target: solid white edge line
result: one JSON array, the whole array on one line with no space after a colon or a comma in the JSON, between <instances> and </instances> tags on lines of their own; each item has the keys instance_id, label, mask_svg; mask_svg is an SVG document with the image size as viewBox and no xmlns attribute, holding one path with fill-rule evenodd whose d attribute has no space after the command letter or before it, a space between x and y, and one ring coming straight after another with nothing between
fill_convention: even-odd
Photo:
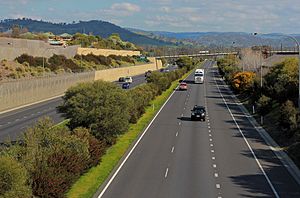
<instances>
[{"instance_id":1,"label":"solid white edge line","mask_svg":"<svg viewBox=\"0 0 300 198\"><path fill-rule=\"evenodd\" d=\"M5 113L9 113L9 112L17 110L30 106L35 105L40 103L49 101L60 97L65 96L63 95L65 94L56 96L46 99L35 102L28 104L24 105L14 108L0 112L0 115Z\"/></svg>"},{"instance_id":2,"label":"solid white edge line","mask_svg":"<svg viewBox=\"0 0 300 198\"><path fill-rule=\"evenodd\" d=\"M268 176L264 170L257 157L250 145L247 139L241 129L236 120L223 95L220 90L219 86L216 80L215 76L214 75L214 80L217 86L217 88L223 101L231 116L235 124L238 129L238 130L242 136L245 142L253 156L260 169L265 177L274 194L276 198L280 198L280 197L277 192L273 185Z\"/></svg>"},{"instance_id":3,"label":"solid white edge line","mask_svg":"<svg viewBox=\"0 0 300 198\"><path fill-rule=\"evenodd\" d=\"M154 122L156 118L163 109L165 106L176 92L178 85L173 92L169 97L167 100L160 109L152 120L141 135L137 141L131 149L127 155L114 173L105 186L98 197L99 198L101 198L104 194L116 176L120 170L124 165L125 163L128 159L137 146L148 130L151 126L153 122ZM188 78L191 75L188 75L184 80Z\"/></svg>"}]
</instances>

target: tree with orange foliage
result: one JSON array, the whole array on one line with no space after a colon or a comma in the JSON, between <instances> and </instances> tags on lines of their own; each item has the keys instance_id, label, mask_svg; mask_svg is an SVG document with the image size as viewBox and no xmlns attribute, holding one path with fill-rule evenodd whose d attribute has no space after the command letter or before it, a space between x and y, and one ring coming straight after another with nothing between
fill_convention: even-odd
<instances>
[{"instance_id":1,"label":"tree with orange foliage","mask_svg":"<svg viewBox=\"0 0 300 198\"><path fill-rule=\"evenodd\" d=\"M232 82L232 86L235 90L235 91L239 92L243 92L248 91L252 88L254 81L255 77L255 73L253 72L245 71L247 72L238 72L233 75Z\"/></svg>"}]
</instances>

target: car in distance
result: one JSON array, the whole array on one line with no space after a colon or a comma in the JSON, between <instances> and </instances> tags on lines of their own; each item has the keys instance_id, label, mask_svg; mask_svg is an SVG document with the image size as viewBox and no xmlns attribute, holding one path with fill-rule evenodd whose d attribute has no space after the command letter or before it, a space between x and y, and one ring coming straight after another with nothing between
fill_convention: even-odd
<instances>
[{"instance_id":1,"label":"car in distance","mask_svg":"<svg viewBox=\"0 0 300 198\"><path fill-rule=\"evenodd\" d=\"M179 90L187 90L187 83L183 82L181 82L179 86Z\"/></svg>"},{"instance_id":2,"label":"car in distance","mask_svg":"<svg viewBox=\"0 0 300 198\"><path fill-rule=\"evenodd\" d=\"M145 77L150 77L150 76L152 72L153 71L149 70L145 72Z\"/></svg>"},{"instance_id":3,"label":"car in distance","mask_svg":"<svg viewBox=\"0 0 300 198\"><path fill-rule=\"evenodd\" d=\"M124 82L128 83L132 83L133 81L132 77L127 76L126 78L125 76L125 81Z\"/></svg>"},{"instance_id":4,"label":"car in distance","mask_svg":"<svg viewBox=\"0 0 300 198\"><path fill-rule=\"evenodd\" d=\"M125 82L125 77L120 77L118 81L121 82Z\"/></svg>"},{"instance_id":5,"label":"car in distance","mask_svg":"<svg viewBox=\"0 0 300 198\"><path fill-rule=\"evenodd\" d=\"M170 72L169 68L162 68L161 67L160 72L165 73L166 73Z\"/></svg>"},{"instance_id":6,"label":"car in distance","mask_svg":"<svg viewBox=\"0 0 300 198\"><path fill-rule=\"evenodd\" d=\"M191 111L191 118L192 122L194 120L201 120L205 121L206 112L205 107L201 106L195 105L193 109Z\"/></svg>"},{"instance_id":7,"label":"car in distance","mask_svg":"<svg viewBox=\"0 0 300 198\"><path fill-rule=\"evenodd\" d=\"M122 89L129 89L130 87L130 83L126 82L122 84Z\"/></svg>"}]
</instances>

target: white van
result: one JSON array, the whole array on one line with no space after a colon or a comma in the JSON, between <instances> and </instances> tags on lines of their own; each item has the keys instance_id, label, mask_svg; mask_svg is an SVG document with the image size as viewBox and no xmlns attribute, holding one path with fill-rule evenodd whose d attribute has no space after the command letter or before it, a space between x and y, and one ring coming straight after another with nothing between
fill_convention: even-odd
<instances>
[{"instance_id":1,"label":"white van","mask_svg":"<svg viewBox=\"0 0 300 198\"><path fill-rule=\"evenodd\" d=\"M196 69L194 76L194 82L195 84L202 83L200 84L204 83L204 69Z\"/></svg>"}]
</instances>

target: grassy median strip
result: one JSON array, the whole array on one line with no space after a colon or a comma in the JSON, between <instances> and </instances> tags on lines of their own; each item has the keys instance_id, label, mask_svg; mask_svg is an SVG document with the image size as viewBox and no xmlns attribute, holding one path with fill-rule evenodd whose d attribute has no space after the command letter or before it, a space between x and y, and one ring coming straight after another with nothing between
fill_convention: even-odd
<instances>
[{"instance_id":1,"label":"grassy median strip","mask_svg":"<svg viewBox=\"0 0 300 198\"><path fill-rule=\"evenodd\" d=\"M179 82L174 81L169 89L167 90L161 95L157 97L151 102L150 106L146 108L145 114L140 118L136 124L131 125L128 132L118 137L116 144L109 148L104 156L103 156L99 165L90 169L90 170L81 177L79 179L72 187L68 193L66 197L73 198L89 198L93 196L106 179L130 146L132 144L148 125L154 117L158 111L169 97L177 86ZM181 79L186 78L193 70L185 74Z\"/></svg>"}]
</instances>

